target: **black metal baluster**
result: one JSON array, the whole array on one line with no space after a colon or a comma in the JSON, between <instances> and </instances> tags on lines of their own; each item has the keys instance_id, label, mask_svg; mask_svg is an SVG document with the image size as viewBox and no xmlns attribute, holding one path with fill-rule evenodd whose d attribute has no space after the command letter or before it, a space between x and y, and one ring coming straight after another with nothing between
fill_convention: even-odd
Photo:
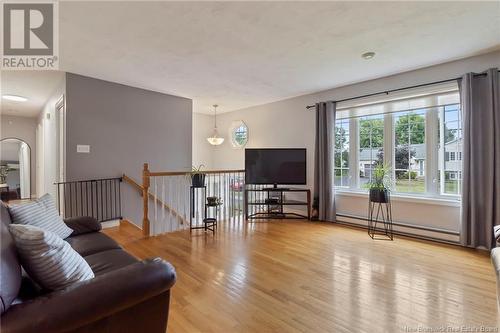
<instances>
[{"instance_id":1,"label":"black metal baluster","mask_svg":"<svg viewBox=\"0 0 500 333\"><path fill-rule=\"evenodd\" d=\"M63 184L63 188L64 204L64 215L65 217L68 211L68 206L67 189L67 183Z\"/></svg>"},{"instance_id":2,"label":"black metal baluster","mask_svg":"<svg viewBox=\"0 0 500 333\"><path fill-rule=\"evenodd\" d=\"M117 194L117 182L115 181L112 182L113 191L114 195L113 196L114 200L112 206L112 212L113 218L116 218L117 214L117 200L116 202Z\"/></svg>"},{"instance_id":3,"label":"black metal baluster","mask_svg":"<svg viewBox=\"0 0 500 333\"><path fill-rule=\"evenodd\" d=\"M82 182L79 182L77 183L80 188L80 216L83 216L83 206L84 202L83 201L83 191Z\"/></svg>"},{"instance_id":4,"label":"black metal baluster","mask_svg":"<svg viewBox=\"0 0 500 333\"><path fill-rule=\"evenodd\" d=\"M86 192L86 199L87 203L86 210L86 215L88 216L90 215L89 211L90 213L89 200L89 189L88 182L87 180L85 184Z\"/></svg>"},{"instance_id":5,"label":"black metal baluster","mask_svg":"<svg viewBox=\"0 0 500 333\"><path fill-rule=\"evenodd\" d=\"M104 185L102 179L100 182L99 180L100 194L100 198L98 202L98 203L100 207L101 214L100 219L101 223L104 219L105 215L104 196Z\"/></svg>"},{"instance_id":6,"label":"black metal baluster","mask_svg":"<svg viewBox=\"0 0 500 333\"><path fill-rule=\"evenodd\" d=\"M58 211L59 215L61 215L60 202L60 185L58 182L57 187L57 195L58 207Z\"/></svg>"},{"instance_id":7,"label":"black metal baluster","mask_svg":"<svg viewBox=\"0 0 500 333\"><path fill-rule=\"evenodd\" d=\"M121 184L122 180L121 177L118 183L118 196L119 218L121 219L123 218L122 214L121 205Z\"/></svg>"},{"instance_id":8,"label":"black metal baluster","mask_svg":"<svg viewBox=\"0 0 500 333\"><path fill-rule=\"evenodd\" d=\"M95 200L96 218L99 222L100 209L99 200L99 186L97 181L94 182L95 187L94 200Z\"/></svg>"},{"instance_id":9,"label":"black metal baluster","mask_svg":"<svg viewBox=\"0 0 500 333\"><path fill-rule=\"evenodd\" d=\"M70 204L69 202L70 206L70 210L69 217L73 217L73 183L70 183Z\"/></svg>"},{"instance_id":10,"label":"black metal baluster","mask_svg":"<svg viewBox=\"0 0 500 333\"><path fill-rule=\"evenodd\" d=\"M96 192L95 188L94 183L93 181L90 182L91 192L91 202L92 212L92 216L97 219L96 204L95 206L96 200Z\"/></svg>"},{"instance_id":11,"label":"black metal baluster","mask_svg":"<svg viewBox=\"0 0 500 333\"><path fill-rule=\"evenodd\" d=\"M108 203L109 198L108 183L110 183L106 180L104 180L105 194L105 201L104 199L106 212L105 217L105 221L109 219L109 201Z\"/></svg>"}]
</instances>

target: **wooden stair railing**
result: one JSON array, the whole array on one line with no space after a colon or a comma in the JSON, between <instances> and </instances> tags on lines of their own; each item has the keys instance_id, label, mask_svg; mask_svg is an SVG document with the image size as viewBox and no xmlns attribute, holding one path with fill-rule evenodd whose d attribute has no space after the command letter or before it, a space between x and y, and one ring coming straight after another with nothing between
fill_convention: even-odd
<instances>
[{"instance_id":1,"label":"wooden stair railing","mask_svg":"<svg viewBox=\"0 0 500 333\"><path fill-rule=\"evenodd\" d=\"M143 219L142 228L144 236L150 236L149 200L150 199L158 203L167 210L185 226L188 225L191 229L191 214L194 214L190 209L189 214L189 221L184 214L179 213L179 207L173 208L176 204L168 205L161 197L161 195L157 195L156 177L160 178L165 177L178 177L189 176L192 172L186 171L150 172L148 163L144 163L142 173L142 185L141 185L126 175L123 176L123 180L131 185L142 193L143 201ZM240 174L246 172L243 170L214 170L210 171L203 171L204 174L211 175L215 180L215 177L219 177L219 181L223 180L224 186L229 186L229 180L230 174ZM151 177L155 182L154 191L150 193L151 185ZM186 189L189 190L190 184L186 183ZM227 191L226 187L222 190L219 186L219 191ZM155 224L156 222L156 212L157 206L155 206ZM184 205L180 210L187 208ZM227 206L227 211L229 211L229 206ZM237 186L241 186L239 182ZM156 223L154 228L156 231ZM226 175L228 178L224 178Z\"/></svg>"},{"instance_id":2,"label":"wooden stair railing","mask_svg":"<svg viewBox=\"0 0 500 333\"><path fill-rule=\"evenodd\" d=\"M181 224L188 223L186 219L174 209L157 197L147 189L146 189L141 185L137 183L134 179L124 174L122 180L129 184L139 192L143 198L146 192L146 197L150 200L155 201L162 206L168 211L179 219ZM149 219L146 218L145 222L143 218L143 231L144 235L149 235ZM144 216L147 217L147 214L149 207L147 199L144 202L144 208L145 212ZM148 187L149 189L149 178L148 180Z\"/></svg>"}]
</instances>

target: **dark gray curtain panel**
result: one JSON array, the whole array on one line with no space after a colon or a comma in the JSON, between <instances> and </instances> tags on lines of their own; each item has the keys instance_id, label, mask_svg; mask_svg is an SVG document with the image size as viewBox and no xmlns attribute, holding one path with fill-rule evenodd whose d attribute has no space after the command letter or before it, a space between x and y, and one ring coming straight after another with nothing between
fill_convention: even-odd
<instances>
[{"instance_id":1,"label":"dark gray curtain panel","mask_svg":"<svg viewBox=\"0 0 500 333\"><path fill-rule=\"evenodd\" d=\"M478 75L471 73L465 74L459 81L463 119L463 176L461 223L461 244L470 247L484 247L490 249L494 246L493 225L500 225L500 105L499 73L496 68Z\"/></svg>"},{"instance_id":2,"label":"dark gray curtain panel","mask_svg":"<svg viewBox=\"0 0 500 333\"><path fill-rule=\"evenodd\" d=\"M318 206L318 219L324 221L335 221L336 213L335 209L334 186L334 152L335 120L336 106L335 102L322 102L316 104L316 132L315 149L314 182L314 198Z\"/></svg>"}]
</instances>

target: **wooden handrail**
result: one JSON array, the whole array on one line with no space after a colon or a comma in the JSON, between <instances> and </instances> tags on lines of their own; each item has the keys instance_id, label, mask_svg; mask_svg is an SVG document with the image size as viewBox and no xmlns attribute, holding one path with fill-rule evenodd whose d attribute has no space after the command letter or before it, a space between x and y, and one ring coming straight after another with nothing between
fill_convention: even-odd
<instances>
[{"instance_id":1,"label":"wooden handrail","mask_svg":"<svg viewBox=\"0 0 500 333\"><path fill-rule=\"evenodd\" d=\"M148 163L144 163L142 174L142 186L126 175L123 176L123 180L135 187L137 190L142 192L143 200L143 219L142 226L144 236L150 236L150 222L148 217L149 211L149 199L155 200L177 217L179 218L182 224L184 224L185 220L181 215L172 208L153 194L149 192L151 181L151 177L181 176L188 176L193 173L189 171L157 172L150 172ZM203 174L221 174L242 173L246 170L236 169L234 170L218 170L202 171Z\"/></svg>"},{"instance_id":2,"label":"wooden handrail","mask_svg":"<svg viewBox=\"0 0 500 333\"><path fill-rule=\"evenodd\" d=\"M169 176L190 175L191 173L192 172L184 171L179 171L175 172L149 172L149 177ZM246 171L244 170L234 169L236 170L217 170L203 171L199 173L208 174L216 174L237 173L243 173Z\"/></svg>"},{"instance_id":3,"label":"wooden handrail","mask_svg":"<svg viewBox=\"0 0 500 333\"><path fill-rule=\"evenodd\" d=\"M159 198L152 193L148 191L147 196L150 200L156 200L158 203L175 216L180 219L181 224L187 223L187 220L174 209L164 202ZM122 180L129 184L133 187L144 197L144 189L142 185L138 184L135 180L128 176L124 174ZM145 235L149 235L149 220L148 218L145 225L144 217L143 219L143 232Z\"/></svg>"}]
</instances>

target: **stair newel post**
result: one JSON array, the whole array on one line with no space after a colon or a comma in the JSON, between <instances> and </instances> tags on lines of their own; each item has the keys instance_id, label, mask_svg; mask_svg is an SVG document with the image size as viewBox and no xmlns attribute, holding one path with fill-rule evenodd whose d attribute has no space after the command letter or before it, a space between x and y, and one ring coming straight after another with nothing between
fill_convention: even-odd
<instances>
[{"instance_id":1,"label":"stair newel post","mask_svg":"<svg viewBox=\"0 0 500 333\"><path fill-rule=\"evenodd\" d=\"M148 207L149 209L148 200L149 200L148 196L150 184L150 173L148 163L144 163L143 170L143 195L142 193L143 199L143 220L142 227L143 233L146 237L150 235L150 222L148 216Z\"/></svg>"}]
</instances>

